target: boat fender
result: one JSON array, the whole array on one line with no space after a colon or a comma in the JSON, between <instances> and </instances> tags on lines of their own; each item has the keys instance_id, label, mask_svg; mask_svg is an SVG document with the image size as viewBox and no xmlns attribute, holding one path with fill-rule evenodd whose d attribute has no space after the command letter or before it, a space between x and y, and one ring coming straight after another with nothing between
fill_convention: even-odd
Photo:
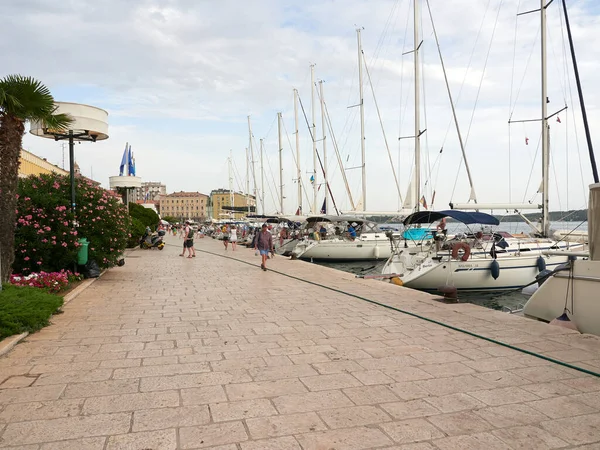
<instances>
[{"instance_id":1,"label":"boat fender","mask_svg":"<svg viewBox=\"0 0 600 450\"><path fill-rule=\"evenodd\" d=\"M490 267L490 271L491 275L495 280L498 279L500 272L500 267L498 262L495 259L491 262Z\"/></svg>"},{"instance_id":2,"label":"boat fender","mask_svg":"<svg viewBox=\"0 0 600 450\"><path fill-rule=\"evenodd\" d=\"M575 255L569 255L568 258L569 261L573 261L577 260L577 256Z\"/></svg>"},{"instance_id":3,"label":"boat fender","mask_svg":"<svg viewBox=\"0 0 600 450\"><path fill-rule=\"evenodd\" d=\"M541 271L535 277L539 288L548 278L552 273L552 271L545 269Z\"/></svg>"},{"instance_id":4,"label":"boat fender","mask_svg":"<svg viewBox=\"0 0 600 450\"><path fill-rule=\"evenodd\" d=\"M379 247L375 245L373 255L375 259L379 259L380 253Z\"/></svg>"},{"instance_id":5,"label":"boat fender","mask_svg":"<svg viewBox=\"0 0 600 450\"><path fill-rule=\"evenodd\" d=\"M545 259L541 256L540 255L537 259L536 264L539 272L541 272L545 270L546 268L546 264Z\"/></svg>"},{"instance_id":6,"label":"boat fender","mask_svg":"<svg viewBox=\"0 0 600 450\"><path fill-rule=\"evenodd\" d=\"M471 253L471 248L468 243L462 242L457 242L452 245L452 258L455 259L459 259L459 254L459 250L463 250L464 253L463 253L461 258L460 258L463 262L468 260Z\"/></svg>"},{"instance_id":7,"label":"boat fender","mask_svg":"<svg viewBox=\"0 0 600 450\"><path fill-rule=\"evenodd\" d=\"M403 286L403 284L402 280L398 277L392 277L390 281L394 284L399 286Z\"/></svg>"}]
</instances>

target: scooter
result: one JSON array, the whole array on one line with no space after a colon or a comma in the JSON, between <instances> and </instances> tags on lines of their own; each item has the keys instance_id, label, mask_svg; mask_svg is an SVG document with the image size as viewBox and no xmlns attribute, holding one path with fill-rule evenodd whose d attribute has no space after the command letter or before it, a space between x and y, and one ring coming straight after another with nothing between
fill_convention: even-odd
<instances>
[{"instance_id":1,"label":"scooter","mask_svg":"<svg viewBox=\"0 0 600 450\"><path fill-rule=\"evenodd\" d=\"M161 250L166 246L163 240L163 236L167 233L163 230L159 230L158 232L150 233L148 229L146 231L140 240L140 248L145 249L157 248Z\"/></svg>"}]
</instances>

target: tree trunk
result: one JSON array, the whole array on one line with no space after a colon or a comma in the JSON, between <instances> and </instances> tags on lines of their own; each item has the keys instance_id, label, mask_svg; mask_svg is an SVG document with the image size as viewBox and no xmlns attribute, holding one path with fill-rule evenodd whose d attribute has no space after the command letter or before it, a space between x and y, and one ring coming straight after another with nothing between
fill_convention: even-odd
<instances>
[{"instance_id":1,"label":"tree trunk","mask_svg":"<svg viewBox=\"0 0 600 450\"><path fill-rule=\"evenodd\" d=\"M15 234L18 174L21 147L24 130L24 124L21 120L6 115L0 117L0 282L8 282L11 272L15 254L14 244Z\"/></svg>"}]
</instances>

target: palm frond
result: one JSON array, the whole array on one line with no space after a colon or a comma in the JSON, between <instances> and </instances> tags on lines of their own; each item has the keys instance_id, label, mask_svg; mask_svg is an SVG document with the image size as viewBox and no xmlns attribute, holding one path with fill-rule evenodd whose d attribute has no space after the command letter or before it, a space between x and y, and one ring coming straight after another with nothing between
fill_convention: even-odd
<instances>
[{"instance_id":1,"label":"palm frond","mask_svg":"<svg viewBox=\"0 0 600 450\"><path fill-rule=\"evenodd\" d=\"M3 89L0 83L0 111L14 110L16 108L20 108L22 105L18 98L11 94L7 92Z\"/></svg>"},{"instance_id":2,"label":"palm frond","mask_svg":"<svg viewBox=\"0 0 600 450\"><path fill-rule=\"evenodd\" d=\"M1 104L5 114L10 114L24 121L40 119L44 120L47 117L51 116L55 109L54 100L48 87L32 77L27 77L20 75L9 75L0 80L0 91L4 91L3 100Z\"/></svg>"},{"instance_id":3,"label":"palm frond","mask_svg":"<svg viewBox=\"0 0 600 450\"><path fill-rule=\"evenodd\" d=\"M68 114L61 113L59 114L51 114L42 119L46 127L52 129L52 130L63 131L67 130L69 125L73 122L73 118Z\"/></svg>"}]
</instances>

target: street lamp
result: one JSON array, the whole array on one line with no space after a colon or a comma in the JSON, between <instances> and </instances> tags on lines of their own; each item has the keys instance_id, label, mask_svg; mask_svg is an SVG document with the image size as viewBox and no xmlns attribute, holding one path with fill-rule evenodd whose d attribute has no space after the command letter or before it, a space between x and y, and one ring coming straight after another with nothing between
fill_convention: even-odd
<instances>
[{"instance_id":1,"label":"street lamp","mask_svg":"<svg viewBox=\"0 0 600 450\"><path fill-rule=\"evenodd\" d=\"M72 122L67 130L55 130L48 128L44 122L34 121L31 123L30 133L36 136L53 139L56 141L64 140L68 140L69 146L69 164L71 195L71 211L73 215L73 225L77 226L76 214L75 170L74 145L75 141L81 142L86 141L94 142L108 138L108 113L104 110L93 106L75 103L63 102L56 102L56 113L68 114L72 118Z\"/></svg>"}]
</instances>

